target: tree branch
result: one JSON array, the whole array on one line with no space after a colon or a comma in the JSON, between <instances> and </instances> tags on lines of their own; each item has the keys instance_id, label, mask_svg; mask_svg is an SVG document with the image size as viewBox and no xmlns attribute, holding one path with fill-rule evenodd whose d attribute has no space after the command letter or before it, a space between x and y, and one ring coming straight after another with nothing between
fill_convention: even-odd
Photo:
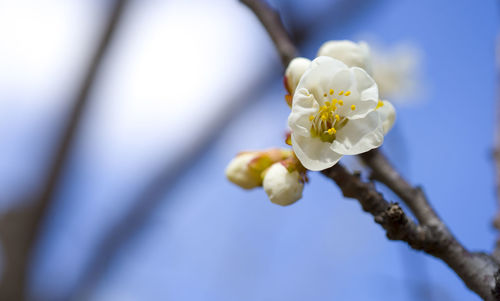
<instances>
[{"instance_id":1,"label":"tree branch","mask_svg":"<svg viewBox=\"0 0 500 301\"><path fill-rule=\"evenodd\" d=\"M53 200L62 179L63 174L75 136L82 119L83 113L89 102L89 95L102 62L125 10L128 0L116 0L110 9L110 13L87 70L84 74L81 85L76 93L59 141L57 142L51 162L43 179L47 181L42 186L41 194L34 203L22 208L16 207L5 214L0 221L0 236L3 243L4 268L0 285L0 300L23 300L27 297L25 290L31 252L34 248L43 220Z\"/></svg>"},{"instance_id":2,"label":"tree branch","mask_svg":"<svg viewBox=\"0 0 500 301\"><path fill-rule=\"evenodd\" d=\"M366 153L359 155L362 159L372 170L370 177L384 184L397 194L408 206L419 222L424 225L428 225L438 227L445 227L443 223L438 216L427 200L421 188L414 188L395 170L388 160L377 148Z\"/></svg>"},{"instance_id":3,"label":"tree branch","mask_svg":"<svg viewBox=\"0 0 500 301\"><path fill-rule=\"evenodd\" d=\"M363 182L359 174L350 174L341 164L337 164L332 167L322 171L323 174L334 181L339 187L345 197L357 199L362 206L363 210L373 215L375 221L385 229L387 237L392 240L400 240L406 242L415 249L420 250L426 250L430 251L435 250L435 246L436 242L432 232L428 227L417 225L412 219L408 217L397 203L390 203L386 201L382 195L376 191L374 185L370 183Z\"/></svg>"},{"instance_id":4,"label":"tree branch","mask_svg":"<svg viewBox=\"0 0 500 301\"><path fill-rule=\"evenodd\" d=\"M456 239L431 206L421 188L415 188L408 183L393 167L381 151L375 149L360 155L362 159L372 170L370 177L384 184L403 200L417 218L421 225L428 226L433 232L438 239L434 250L424 250L424 251L445 261L464 281L469 288L475 291L479 294L479 289L486 293L491 292L495 285L495 274L500 267L490 258L485 254L477 253L471 253L464 248ZM478 266L487 265L486 261L491 263L491 268L485 275L478 276L488 269L484 268L483 272L478 270ZM492 282L489 288L483 286L487 282L482 279L488 279ZM485 260L481 265L480 260ZM485 295L481 296L486 299Z\"/></svg>"},{"instance_id":5,"label":"tree branch","mask_svg":"<svg viewBox=\"0 0 500 301\"><path fill-rule=\"evenodd\" d=\"M446 228L432 225L416 225L403 211L397 203L388 203L381 194L376 191L372 183L363 182L359 175L353 175L339 164L337 164L329 169L322 171L324 175L334 180L342 191L344 196L357 199L362 206L363 210L373 215L375 221L385 229L387 237L391 240L399 240L405 242L414 249L423 251L444 261L464 282L470 289L486 300L500 300L500 287L499 276L500 266L487 254L467 251L453 236Z\"/></svg>"},{"instance_id":6,"label":"tree branch","mask_svg":"<svg viewBox=\"0 0 500 301\"><path fill-rule=\"evenodd\" d=\"M345 196L357 199L365 210L374 216L375 221L385 228L388 239L405 241L414 249L421 250L444 261L464 282L473 291L486 300L500 300L500 266L487 254L469 252L457 241L430 205L421 189L412 187L392 166L384 155L375 150L360 156L373 171L372 177L383 183L396 193L408 206L421 225L418 225L410 219L396 203L388 203L374 188L373 184L363 182L358 175L352 175L339 164L322 172L327 176L335 181ZM275 16L273 20L280 20L268 5L262 0L241 0L255 13L272 37L284 35L282 26L278 26L273 22L269 22L268 17L271 14ZM283 49L291 49L286 42L283 46L280 41L290 41L286 39L278 39L272 38L285 63L290 61L289 52L282 52ZM277 27L278 31L274 32Z\"/></svg>"}]
</instances>

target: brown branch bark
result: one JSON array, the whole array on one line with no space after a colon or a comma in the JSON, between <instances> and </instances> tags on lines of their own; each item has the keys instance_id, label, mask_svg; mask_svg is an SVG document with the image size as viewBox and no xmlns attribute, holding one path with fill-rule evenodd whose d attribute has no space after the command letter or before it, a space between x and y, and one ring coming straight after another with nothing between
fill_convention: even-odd
<instances>
[{"instance_id":1,"label":"brown branch bark","mask_svg":"<svg viewBox=\"0 0 500 301\"><path fill-rule=\"evenodd\" d=\"M84 112L89 102L89 96L102 62L125 10L128 0L116 0L110 9L110 13L89 65L83 76L82 82L75 96L65 124L64 124L60 139L57 143L46 174L43 179L47 181L43 184L41 194L32 203L22 208L18 207L12 209L3 216L0 221L0 237L2 242L4 263L0 287L0 300L24 300L26 296L26 280L29 268L30 255L35 245L40 232L41 225L54 198L56 192L60 184L70 151Z\"/></svg>"},{"instance_id":2,"label":"brown branch bark","mask_svg":"<svg viewBox=\"0 0 500 301\"><path fill-rule=\"evenodd\" d=\"M382 194L377 192L373 184L362 181L359 174L352 174L345 169L341 164L337 164L332 167L322 171L323 174L334 181L339 187L345 197L357 199L362 206L363 210L373 215L375 221L385 229L387 237L392 240L401 240L406 242L411 245L414 249L421 250L434 250L436 242L432 232L428 227L417 225L412 219L408 217L397 203L391 203L385 200Z\"/></svg>"},{"instance_id":3,"label":"brown branch bark","mask_svg":"<svg viewBox=\"0 0 500 301\"><path fill-rule=\"evenodd\" d=\"M361 159L372 169L371 178L380 182L386 185L393 191L406 203L417 219L422 224L437 227L446 228L443 223L429 203L421 189L412 187L393 167L388 160L377 148L373 150L360 155Z\"/></svg>"},{"instance_id":4,"label":"brown branch bark","mask_svg":"<svg viewBox=\"0 0 500 301\"><path fill-rule=\"evenodd\" d=\"M335 181L342 191L344 196L357 199L365 210L374 216L375 221L385 228L388 239L405 241L414 249L423 251L442 260L463 280L467 287L486 300L500 300L500 265L488 254L470 252L457 241L430 205L422 190L412 186L394 169L385 156L376 150L360 156L373 171L372 177L383 183L392 190L405 202L416 217L419 223L418 225L410 219L396 203L389 203L377 192L372 184L363 182L359 176L350 174L339 163L322 173ZM282 30L283 26L278 26L273 22L269 22L267 16L271 14L274 15L273 20L280 20L274 11L262 0L241 0L255 13L271 36L278 50L290 49L290 45L279 45L280 41L290 41L286 39L287 33ZM290 62L289 53L282 53L283 62Z\"/></svg>"}]
</instances>

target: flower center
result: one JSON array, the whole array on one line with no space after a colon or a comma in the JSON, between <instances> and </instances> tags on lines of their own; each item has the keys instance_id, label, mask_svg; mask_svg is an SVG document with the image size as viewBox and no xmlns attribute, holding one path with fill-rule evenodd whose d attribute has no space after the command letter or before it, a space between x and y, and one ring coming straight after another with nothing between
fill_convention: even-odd
<instances>
[{"instance_id":1,"label":"flower center","mask_svg":"<svg viewBox=\"0 0 500 301\"><path fill-rule=\"evenodd\" d=\"M348 120L345 116L340 116L338 108L344 105L343 99L332 98L330 101L325 101L323 106L320 107L316 113L309 116L309 120L311 121L311 126L310 130L313 137L317 137L326 142L333 142L335 139L337 131L344 127L347 124ZM337 94L340 96L348 96L352 93L349 91L341 91ZM334 97L334 90L330 88L329 94ZM350 110L354 111L357 107L352 104ZM328 98L328 93L324 93L323 97Z\"/></svg>"}]
</instances>

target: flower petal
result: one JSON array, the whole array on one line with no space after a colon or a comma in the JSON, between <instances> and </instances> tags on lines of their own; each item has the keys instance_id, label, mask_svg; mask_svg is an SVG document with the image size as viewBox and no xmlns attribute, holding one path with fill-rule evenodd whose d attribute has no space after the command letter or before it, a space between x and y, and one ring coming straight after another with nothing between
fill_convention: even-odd
<instances>
[{"instance_id":1,"label":"flower petal","mask_svg":"<svg viewBox=\"0 0 500 301\"><path fill-rule=\"evenodd\" d=\"M377 107L378 99L378 88L375 82L364 69L356 67L348 69L349 74L341 74L341 72L337 73L337 77L343 76L349 79L351 84L349 88L343 88L350 91L352 95L340 97L345 104L339 108L339 115L348 117L348 119L356 119L363 118ZM351 110L352 105L355 105L355 110ZM340 83L340 78L338 80Z\"/></svg>"},{"instance_id":2,"label":"flower petal","mask_svg":"<svg viewBox=\"0 0 500 301\"><path fill-rule=\"evenodd\" d=\"M345 76L336 77L336 73L349 69L343 62L326 56L322 56L314 59L308 69L302 77L297 87L297 90L304 88L311 93L320 105L324 105L324 101L329 100L324 98L325 94L329 96L329 92L333 87L337 87L340 85L345 85L347 90L349 84L349 80L348 78L344 80ZM342 78L343 82L337 82Z\"/></svg>"},{"instance_id":3,"label":"flower petal","mask_svg":"<svg viewBox=\"0 0 500 301\"><path fill-rule=\"evenodd\" d=\"M383 102L383 106L377 109L378 112L383 125L384 134L386 134L392 127L395 121L396 115L394 106L389 102L389 101L385 100Z\"/></svg>"},{"instance_id":4,"label":"flower petal","mask_svg":"<svg viewBox=\"0 0 500 301\"><path fill-rule=\"evenodd\" d=\"M355 155L366 152L381 145L384 138L383 128L378 111L373 111L364 118L352 120L349 120L345 126L337 133L336 138L331 145L331 149L335 152L344 155Z\"/></svg>"},{"instance_id":5,"label":"flower petal","mask_svg":"<svg viewBox=\"0 0 500 301\"><path fill-rule=\"evenodd\" d=\"M288 122L289 126L294 133L298 135L306 136L310 136L311 121L309 120L309 116L315 114L319 107L319 105L312 95L306 89L302 88L299 90L297 90L293 99L293 103L291 112L288 118Z\"/></svg>"},{"instance_id":6,"label":"flower petal","mask_svg":"<svg viewBox=\"0 0 500 301\"><path fill-rule=\"evenodd\" d=\"M321 56L312 61L308 69L302 77L297 87L297 91L301 89L305 89L312 94L320 106L324 105L324 101L332 101L332 99L340 99L344 102L343 106L339 107L340 115L345 116L351 119L363 118L370 112L375 109L378 102L378 89L375 82L366 71L357 67L348 68L344 63L331 57ZM350 95L346 96L345 94L339 95L343 91L350 91ZM356 109L351 109L353 104Z\"/></svg>"},{"instance_id":7,"label":"flower petal","mask_svg":"<svg viewBox=\"0 0 500 301\"><path fill-rule=\"evenodd\" d=\"M291 134L293 149L297 157L305 168L315 171L326 169L336 164L340 159L343 156L333 151L330 147L331 143L324 142L317 138L308 137Z\"/></svg>"}]
</instances>

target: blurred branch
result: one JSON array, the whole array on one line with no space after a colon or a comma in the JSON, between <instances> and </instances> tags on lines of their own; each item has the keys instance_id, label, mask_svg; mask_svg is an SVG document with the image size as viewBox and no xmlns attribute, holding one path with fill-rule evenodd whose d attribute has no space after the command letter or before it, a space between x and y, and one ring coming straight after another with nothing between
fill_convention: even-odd
<instances>
[{"instance_id":1,"label":"blurred branch","mask_svg":"<svg viewBox=\"0 0 500 301\"><path fill-rule=\"evenodd\" d=\"M111 7L109 16L102 33L79 88L76 93L65 124L64 124L60 139L56 144L53 157L44 177L45 182L40 195L33 203L21 208L17 207L6 213L0 220L0 236L3 244L4 268L0 285L0 300L24 300L26 296L26 282L29 269L30 256L40 235L43 218L47 216L50 206L53 202L57 191L61 183L70 152L84 112L89 102L89 95L94 84L103 60L126 8L128 0L116 0Z\"/></svg>"},{"instance_id":2,"label":"blurred branch","mask_svg":"<svg viewBox=\"0 0 500 301\"><path fill-rule=\"evenodd\" d=\"M167 160L158 168L158 172L154 174L146 181L146 185L136 195L132 196L131 206L117 222L104 232L90 258L74 291L71 299L82 300L88 300L88 295L104 274L112 263L112 259L116 252L135 236L135 235L147 221L150 214L162 204L168 203L165 197L170 188L175 187L182 173L190 166L197 166L196 162L207 149L208 145L214 142L227 125L239 111L244 109L249 103L246 99L242 101L229 101L224 111L216 121L205 134L199 137L189 149L181 153L178 158ZM231 97L235 99L243 99L238 95L249 95L248 100L254 100L260 97L261 87L276 77L277 73L273 72L277 65L271 64L266 65L270 68L254 82L244 86L244 90Z\"/></svg>"},{"instance_id":3,"label":"blurred branch","mask_svg":"<svg viewBox=\"0 0 500 301\"><path fill-rule=\"evenodd\" d=\"M373 215L375 219L386 231L387 237L392 240L401 240L407 242L412 248L423 251L444 261L464 282L473 291L486 300L500 300L500 265L493 260L493 258L483 253L472 253L468 251L458 242L432 208L421 190L413 187L399 175L386 158L379 151L375 150L360 156L372 170L372 177L382 182L397 194L408 206L419 222L419 226L409 218L397 204L387 202L375 189L372 183L363 183L359 176L350 174L339 164L322 172L328 177L334 180L341 189L344 196L357 199L365 210ZM273 13L269 6L262 0L241 0L251 8L261 21L266 19L262 16ZM273 28L281 28L273 24L261 22L272 35ZM275 44L279 52L283 49L283 45ZM276 44L281 40L273 39ZM282 35L281 31L275 34Z\"/></svg>"}]
</instances>

